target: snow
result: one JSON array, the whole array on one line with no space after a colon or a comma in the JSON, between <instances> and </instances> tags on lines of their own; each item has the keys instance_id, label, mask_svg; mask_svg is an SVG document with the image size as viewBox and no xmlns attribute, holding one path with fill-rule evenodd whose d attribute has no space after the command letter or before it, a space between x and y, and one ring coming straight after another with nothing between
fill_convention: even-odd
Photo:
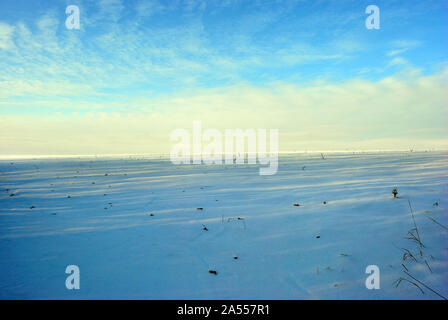
<instances>
[{"instance_id":1,"label":"snow","mask_svg":"<svg viewBox=\"0 0 448 320\"><path fill-rule=\"evenodd\" d=\"M402 281L397 288L393 282L402 277L411 280L403 271L405 266L411 275L441 295L448 297L448 239L447 186L448 152L389 152L385 153L343 153L325 154L325 160L318 154L289 154L280 156L278 174L271 176L259 176L257 165L172 165L168 159L141 157L0 160L0 298L5 299L441 299L421 284L424 293L411 283ZM67 290L65 267L76 264L80 269L80 290ZM380 290L368 290L365 284L369 264L380 267ZM423 247L405 237L414 226L408 202L410 200ZM410 250L416 258L403 260L402 248ZM392 188L398 188L398 199L393 199ZM208 270L217 270L216 276Z\"/></svg>"}]
</instances>

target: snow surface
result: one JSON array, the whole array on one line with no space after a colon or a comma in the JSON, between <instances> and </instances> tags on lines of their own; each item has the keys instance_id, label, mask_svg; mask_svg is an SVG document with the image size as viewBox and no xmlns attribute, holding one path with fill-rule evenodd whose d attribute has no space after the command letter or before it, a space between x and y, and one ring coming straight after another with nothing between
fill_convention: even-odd
<instances>
[{"instance_id":1,"label":"snow surface","mask_svg":"<svg viewBox=\"0 0 448 320\"><path fill-rule=\"evenodd\" d=\"M404 274L404 265L414 277L443 296L448 297L448 244L447 185L448 154L444 152L328 154L324 160L319 154L293 154L280 156L278 174L271 176L259 176L259 165L172 165L168 159L123 158L119 159L37 159L0 161L0 299L322 299L441 299L421 284L424 293L411 283L402 281L397 288L393 282L402 277L412 280ZM65 267L73 264L80 267L81 290L67 290ZM366 290L367 265L377 265L380 269L381 289ZM423 248L407 237L414 226L407 199L411 202ZM409 249L417 261L409 257L404 261L402 248ZM392 188L398 188L398 199L393 199ZM208 273L210 269L217 270L217 275Z\"/></svg>"}]
</instances>

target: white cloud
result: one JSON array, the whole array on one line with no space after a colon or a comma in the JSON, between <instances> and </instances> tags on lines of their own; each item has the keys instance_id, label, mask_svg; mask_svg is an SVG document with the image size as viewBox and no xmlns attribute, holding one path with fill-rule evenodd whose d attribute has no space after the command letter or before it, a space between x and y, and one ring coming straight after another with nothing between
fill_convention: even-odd
<instances>
[{"instance_id":1,"label":"white cloud","mask_svg":"<svg viewBox=\"0 0 448 320\"><path fill-rule=\"evenodd\" d=\"M18 80L16 81L0 81L0 95L4 98L11 98L24 97L32 97L41 96L49 98L60 95L69 96L84 96L90 94L95 94L95 92L88 84L75 84L65 81L48 81L30 80L28 81Z\"/></svg>"},{"instance_id":2,"label":"white cloud","mask_svg":"<svg viewBox=\"0 0 448 320\"><path fill-rule=\"evenodd\" d=\"M427 77L413 72L376 81L352 80L337 84L331 83L319 83L305 87L286 83L278 83L266 88L259 88L241 85L216 89L200 89L162 97L115 101L108 106L130 105L130 111L125 112L115 111L110 112L92 111L87 113L14 116L3 116L0 122L0 149L3 154L106 154L169 152L170 146L169 137L170 131L179 128L191 129L193 120L202 120L203 128L275 128L279 129L280 151L310 150L368 150L415 149L448 148L448 131L445 123L448 113L446 109L448 68L437 74ZM89 108L89 102L83 102L85 109ZM97 106L92 102L90 111Z\"/></svg>"},{"instance_id":3,"label":"white cloud","mask_svg":"<svg viewBox=\"0 0 448 320\"><path fill-rule=\"evenodd\" d=\"M421 42L416 40L405 40L401 39L403 40L396 40L391 43L391 46L395 48L386 52L387 57L388 56L393 56L401 54L413 49L421 45Z\"/></svg>"},{"instance_id":4,"label":"white cloud","mask_svg":"<svg viewBox=\"0 0 448 320\"><path fill-rule=\"evenodd\" d=\"M443 144L446 131L440 123L446 116L446 73L425 77L417 73L386 78L375 82L356 80L335 84L323 82L302 86L285 82L269 85L263 80L264 89L240 84L246 81L258 82L257 76L263 77L266 70L316 63L316 74L322 75L326 65L334 65L372 48L353 34L347 34L347 22L354 23L363 13L348 15L349 20L338 19L335 13L322 12L304 17L303 29L293 30L292 35L282 32L271 42L255 43L254 35L261 34L287 10L282 6L272 12L260 10L235 21L220 20L227 29L218 24L214 33L205 28L198 12L205 5L188 1L161 4L157 1L143 2L136 9L139 13L134 22L120 0L103 0L81 10L83 30L72 32L57 29L64 19L49 11L33 24L18 23L13 26L0 22L0 106L6 110L0 121L0 152L77 153L118 153L151 151L158 152L167 151L169 130L179 127L189 128L193 120L202 118L205 126L221 128L280 128L282 150L301 149L321 149L349 147L397 148L413 141L434 146ZM400 66L409 69L410 63L400 55L420 45L416 40L398 40L388 44L389 63L365 67L364 72L372 70L378 74L389 67ZM182 6L182 24L153 25L149 28L137 22L151 16L173 10L180 2ZM335 40L314 42L314 34L324 19L335 20L336 34L341 33ZM175 91L185 86L191 90L169 96L148 98L161 89ZM41 108L59 110L62 115L37 115ZM214 89L190 89L217 86L223 83L241 83L236 86ZM282 79L298 77L299 67L293 76L278 75ZM15 115L31 109L37 112L21 116ZM348 76L342 71L333 73L343 79ZM220 40L214 42L210 35ZM256 76L244 76L249 72ZM121 112L126 108L132 112Z\"/></svg>"},{"instance_id":5,"label":"white cloud","mask_svg":"<svg viewBox=\"0 0 448 320\"><path fill-rule=\"evenodd\" d=\"M140 0L136 5L135 9L137 12L138 17L149 17L166 10L166 7L161 4L160 1L156 0L150 1Z\"/></svg>"},{"instance_id":6,"label":"white cloud","mask_svg":"<svg viewBox=\"0 0 448 320\"><path fill-rule=\"evenodd\" d=\"M14 27L2 22L0 22L0 49L7 50L11 49L15 47L14 42L12 37L14 32Z\"/></svg>"},{"instance_id":7,"label":"white cloud","mask_svg":"<svg viewBox=\"0 0 448 320\"><path fill-rule=\"evenodd\" d=\"M421 42L417 40L399 39L401 40L396 40L391 42L392 46L403 48L414 48L422 44L421 43Z\"/></svg>"},{"instance_id":8,"label":"white cloud","mask_svg":"<svg viewBox=\"0 0 448 320\"><path fill-rule=\"evenodd\" d=\"M405 52L409 50L409 48L404 48L400 49L397 49L388 51L386 54L386 55L390 56L394 56Z\"/></svg>"},{"instance_id":9,"label":"white cloud","mask_svg":"<svg viewBox=\"0 0 448 320\"><path fill-rule=\"evenodd\" d=\"M389 67L395 66L404 65L408 64L408 61L405 59L401 57L396 57L389 61L388 66Z\"/></svg>"}]
</instances>

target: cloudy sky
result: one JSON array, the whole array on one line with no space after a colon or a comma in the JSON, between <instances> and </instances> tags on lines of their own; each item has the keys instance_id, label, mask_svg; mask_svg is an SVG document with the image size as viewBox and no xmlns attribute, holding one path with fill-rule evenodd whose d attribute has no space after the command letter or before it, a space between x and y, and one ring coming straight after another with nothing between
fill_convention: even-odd
<instances>
[{"instance_id":1,"label":"cloudy sky","mask_svg":"<svg viewBox=\"0 0 448 320\"><path fill-rule=\"evenodd\" d=\"M1 0L0 5L0 155L126 154L165 153L171 149L170 132L178 128L191 129L193 120L201 120L203 128L279 128L279 148L284 151L448 149L448 87L448 2L417 0L276 0L126 0ZM367 30L365 8L372 3L380 8L380 30ZM67 5L80 7L80 30L68 30L65 25Z\"/></svg>"}]
</instances>

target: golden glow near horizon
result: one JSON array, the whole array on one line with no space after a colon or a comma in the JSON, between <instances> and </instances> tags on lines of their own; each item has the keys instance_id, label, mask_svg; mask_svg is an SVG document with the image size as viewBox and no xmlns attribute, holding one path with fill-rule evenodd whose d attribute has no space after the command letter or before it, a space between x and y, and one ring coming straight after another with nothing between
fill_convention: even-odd
<instances>
[{"instance_id":1,"label":"golden glow near horizon","mask_svg":"<svg viewBox=\"0 0 448 320\"><path fill-rule=\"evenodd\" d=\"M448 149L448 140L437 136L446 136L447 130L443 128L442 122L446 116L446 104L448 93L446 85L447 69L432 76L390 77L377 82L355 80L337 84L317 84L306 87L287 84L274 84L268 88L257 88L245 86L236 86L227 88L199 90L193 94L178 94L155 99L138 99L128 102L137 110L125 113L118 111L103 111L101 107L82 113L42 115L3 115L0 130L1 154L57 155L169 153L172 144L169 140L170 132L178 128L191 129L194 120L201 119L204 127L222 130L228 128L279 128L279 151L394 150L414 150ZM440 123L439 127L430 125Z\"/></svg>"}]
</instances>

